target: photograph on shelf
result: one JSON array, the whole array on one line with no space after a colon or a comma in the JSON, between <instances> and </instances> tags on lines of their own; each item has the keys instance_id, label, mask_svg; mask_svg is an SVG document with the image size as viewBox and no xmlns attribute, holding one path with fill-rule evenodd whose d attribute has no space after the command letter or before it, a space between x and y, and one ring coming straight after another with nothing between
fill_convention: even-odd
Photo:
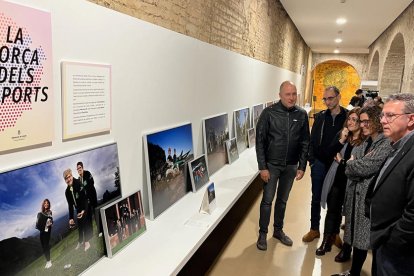
<instances>
[{"instance_id":1,"label":"photograph on shelf","mask_svg":"<svg viewBox=\"0 0 414 276\"><path fill-rule=\"evenodd\" d=\"M268 101L270 102L266 102L265 107L269 107L269 106L273 105L274 102L272 101Z\"/></svg>"},{"instance_id":2,"label":"photograph on shelf","mask_svg":"<svg viewBox=\"0 0 414 276\"><path fill-rule=\"evenodd\" d=\"M215 186L213 181L211 184L209 184L207 188L203 197L202 204L200 209L200 213L211 214L216 208L216 201Z\"/></svg>"},{"instance_id":3,"label":"photograph on shelf","mask_svg":"<svg viewBox=\"0 0 414 276\"><path fill-rule=\"evenodd\" d=\"M179 126L160 131L150 133L143 136L144 142L147 180L150 215L150 220L154 219L180 199L187 193L192 190L190 181L187 181L188 167L187 162L193 160L194 156L193 150L192 131L191 123L187 123Z\"/></svg>"},{"instance_id":4,"label":"photograph on shelf","mask_svg":"<svg viewBox=\"0 0 414 276\"><path fill-rule=\"evenodd\" d=\"M139 191L125 198L120 199L107 205L101 209L101 213L106 247L108 257L111 257L125 247L144 232L146 231L145 216L142 202L141 191Z\"/></svg>"},{"instance_id":5,"label":"photograph on shelf","mask_svg":"<svg viewBox=\"0 0 414 276\"><path fill-rule=\"evenodd\" d=\"M14 152L47 146L51 145L54 138L55 114L54 116L55 94L53 84L54 78L51 16L50 12L0 0L0 19L1 23L0 40L0 103L0 154L6 154Z\"/></svg>"},{"instance_id":6,"label":"photograph on shelf","mask_svg":"<svg viewBox=\"0 0 414 276\"><path fill-rule=\"evenodd\" d=\"M63 140L65 141L85 137L109 133L111 129L111 65L106 64L86 63L82 62L62 61L61 65L62 85Z\"/></svg>"},{"instance_id":7,"label":"photograph on shelf","mask_svg":"<svg viewBox=\"0 0 414 276\"><path fill-rule=\"evenodd\" d=\"M234 162L239 158L238 147L236 140L236 138L233 138L228 140L224 143L226 143L227 159L229 164L231 164Z\"/></svg>"},{"instance_id":8,"label":"photograph on shelf","mask_svg":"<svg viewBox=\"0 0 414 276\"><path fill-rule=\"evenodd\" d=\"M256 128L257 123L259 119L260 115L264 109L264 108L263 104L260 104L253 106L252 110L252 114L253 128Z\"/></svg>"},{"instance_id":9,"label":"photograph on shelf","mask_svg":"<svg viewBox=\"0 0 414 276\"><path fill-rule=\"evenodd\" d=\"M96 148L6 172L0 174L0 186L4 192L0 198L0 252L8 252L2 255L0 262L0 275L78 275L104 256L104 242L102 233L97 224L99 218L93 210L102 207L107 203L121 197L121 185L119 171L117 144L110 144Z\"/></svg>"},{"instance_id":10,"label":"photograph on shelf","mask_svg":"<svg viewBox=\"0 0 414 276\"><path fill-rule=\"evenodd\" d=\"M229 132L228 113L217 115L209 118L203 119L203 132L204 152L207 156L207 165L210 176L216 172L226 164L226 153L224 140L225 141L229 139Z\"/></svg>"},{"instance_id":11,"label":"photograph on shelf","mask_svg":"<svg viewBox=\"0 0 414 276\"><path fill-rule=\"evenodd\" d=\"M209 182L209 175L206 163L206 159L204 154L199 157L193 160L188 163L192 186L193 193L197 191L203 186L207 183Z\"/></svg>"},{"instance_id":12,"label":"photograph on shelf","mask_svg":"<svg viewBox=\"0 0 414 276\"><path fill-rule=\"evenodd\" d=\"M255 130L254 128L250 128L249 130L248 128L248 138L249 148L251 148L255 146L256 140L255 134Z\"/></svg>"},{"instance_id":13,"label":"photograph on shelf","mask_svg":"<svg viewBox=\"0 0 414 276\"><path fill-rule=\"evenodd\" d=\"M245 108L234 111L234 125L235 135L237 142L238 150L239 154L243 152L248 146L248 138L247 131L250 127L250 119L249 108Z\"/></svg>"}]
</instances>

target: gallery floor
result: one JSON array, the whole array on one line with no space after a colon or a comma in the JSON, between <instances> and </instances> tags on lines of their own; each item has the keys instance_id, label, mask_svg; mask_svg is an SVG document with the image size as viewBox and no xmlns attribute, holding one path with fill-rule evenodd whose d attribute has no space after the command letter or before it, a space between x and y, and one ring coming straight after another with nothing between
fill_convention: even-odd
<instances>
[{"instance_id":1,"label":"gallery floor","mask_svg":"<svg viewBox=\"0 0 414 276\"><path fill-rule=\"evenodd\" d=\"M305 276L311 275L318 276L322 276L329 275L347 270L352 265L350 261L342 264L334 262L334 257L340 250L333 246L332 251L321 257L316 257L315 252L322 239L316 240L308 244L302 242L302 236L309 230L310 202L311 195L310 188L310 172L309 167L304 177L301 181L295 182L291 192L286 211L284 231L290 236L294 243L292 247L285 246L275 239L271 237L273 221L270 223L268 238L268 247L267 251L259 251L256 247L256 242L258 235L258 229L259 209L261 196L259 196L252 207L241 222L239 226L208 272L209 275L285 275L292 276L296 275ZM370 275L371 262L372 262L371 254L369 254L363 268L361 275ZM322 230L325 214L323 211L321 223Z\"/></svg>"}]
</instances>

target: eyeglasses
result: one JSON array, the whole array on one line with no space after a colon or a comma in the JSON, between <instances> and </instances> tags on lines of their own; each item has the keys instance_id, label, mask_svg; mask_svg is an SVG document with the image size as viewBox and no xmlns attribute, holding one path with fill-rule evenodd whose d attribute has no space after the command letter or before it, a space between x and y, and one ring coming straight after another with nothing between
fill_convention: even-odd
<instances>
[{"instance_id":1,"label":"eyeglasses","mask_svg":"<svg viewBox=\"0 0 414 276\"><path fill-rule=\"evenodd\" d=\"M389 123L393 122L393 121L399 117L399 116L413 114L411 113L403 113L399 114L389 113L382 113L380 114L380 118L381 120L384 116L385 118L385 120Z\"/></svg>"},{"instance_id":2,"label":"eyeglasses","mask_svg":"<svg viewBox=\"0 0 414 276\"><path fill-rule=\"evenodd\" d=\"M361 127L362 125L369 126L370 124L370 120L361 120L360 123Z\"/></svg>"},{"instance_id":3,"label":"eyeglasses","mask_svg":"<svg viewBox=\"0 0 414 276\"><path fill-rule=\"evenodd\" d=\"M331 101L335 99L338 95L334 96L325 98L322 98L323 102Z\"/></svg>"},{"instance_id":4,"label":"eyeglasses","mask_svg":"<svg viewBox=\"0 0 414 276\"><path fill-rule=\"evenodd\" d=\"M70 179L68 178L72 177L72 175L68 175L64 177L65 180Z\"/></svg>"},{"instance_id":5,"label":"eyeglasses","mask_svg":"<svg viewBox=\"0 0 414 276\"><path fill-rule=\"evenodd\" d=\"M357 118L352 117L348 117L347 120L347 121L351 121L357 123L355 122L359 122L359 119Z\"/></svg>"}]
</instances>

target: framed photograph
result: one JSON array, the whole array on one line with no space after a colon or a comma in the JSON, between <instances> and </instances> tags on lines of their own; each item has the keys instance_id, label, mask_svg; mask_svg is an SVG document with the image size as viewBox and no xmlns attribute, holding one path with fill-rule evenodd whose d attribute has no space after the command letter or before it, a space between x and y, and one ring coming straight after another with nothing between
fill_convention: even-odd
<instances>
[{"instance_id":1,"label":"framed photograph","mask_svg":"<svg viewBox=\"0 0 414 276\"><path fill-rule=\"evenodd\" d=\"M188 163L189 167L189 170L193 192L197 191L203 186L209 182L209 175L205 156L204 154L199 157L193 160Z\"/></svg>"},{"instance_id":2,"label":"framed photograph","mask_svg":"<svg viewBox=\"0 0 414 276\"><path fill-rule=\"evenodd\" d=\"M260 115L264 109L264 108L263 104L260 104L253 106L252 110L252 114L253 128L256 128L258 120L259 120Z\"/></svg>"},{"instance_id":3,"label":"framed photograph","mask_svg":"<svg viewBox=\"0 0 414 276\"><path fill-rule=\"evenodd\" d=\"M243 152L248 146L248 138L247 131L250 127L250 119L249 108L243 108L238 110L234 111L234 123L235 137L236 137L239 154Z\"/></svg>"},{"instance_id":4,"label":"framed photograph","mask_svg":"<svg viewBox=\"0 0 414 276\"><path fill-rule=\"evenodd\" d=\"M193 149L192 130L191 122L179 126L143 135L145 156L150 214L150 220L154 219L180 199L188 192L192 190L191 185L187 179L187 162L191 161L194 157Z\"/></svg>"},{"instance_id":5,"label":"framed photograph","mask_svg":"<svg viewBox=\"0 0 414 276\"><path fill-rule=\"evenodd\" d=\"M236 138L232 138L232 139L226 141L226 144L227 156L229 164L231 164L234 162L239 158L238 147L236 140Z\"/></svg>"},{"instance_id":6,"label":"framed photograph","mask_svg":"<svg viewBox=\"0 0 414 276\"><path fill-rule=\"evenodd\" d=\"M256 143L255 136L255 130L254 128L250 128L249 130L248 128L248 136L249 148L251 148L255 146L255 141Z\"/></svg>"},{"instance_id":7,"label":"framed photograph","mask_svg":"<svg viewBox=\"0 0 414 276\"><path fill-rule=\"evenodd\" d=\"M108 202L121 197L121 189L117 145L111 144L6 172L0 174L0 185L2 192L0 198L0 251L5 253L0 260L0 275L46 275L78 275L104 256L104 244L97 222L99 218L93 210L101 208Z\"/></svg>"},{"instance_id":8,"label":"framed photograph","mask_svg":"<svg viewBox=\"0 0 414 276\"><path fill-rule=\"evenodd\" d=\"M226 164L226 153L224 140L225 141L229 139L229 131L228 114L224 113L209 118L203 119L203 132L204 152L207 157L207 165L210 176L216 172Z\"/></svg>"},{"instance_id":9,"label":"framed photograph","mask_svg":"<svg viewBox=\"0 0 414 276\"><path fill-rule=\"evenodd\" d=\"M141 190L131 195L111 203L100 209L101 213L105 240L107 252L107 256L111 258L114 255L143 233L146 231L145 216L142 203Z\"/></svg>"},{"instance_id":10,"label":"framed photograph","mask_svg":"<svg viewBox=\"0 0 414 276\"><path fill-rule=\"evenodd\" d=\"M215 186L213 182L210 184L209 184L204 194L202 202L200 209L200 213L209 214L211 214L216 208L216 203Z\"/></svg>"}]
</instances>

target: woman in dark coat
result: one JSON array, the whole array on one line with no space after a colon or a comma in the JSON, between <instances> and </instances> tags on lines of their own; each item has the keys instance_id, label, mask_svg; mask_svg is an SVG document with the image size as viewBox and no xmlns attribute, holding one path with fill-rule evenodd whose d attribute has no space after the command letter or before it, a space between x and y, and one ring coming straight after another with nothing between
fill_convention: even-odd
<instances>
[{"instance_id":1,"label":"woman in dark coat","mask_svg":"<svg viewBox=\"0 0 414 276\"><path fill-rule=\"evenodd\" d=\"M41 210L42 211L37 214L36 227L40 232L40 240L43 251L44 254L47 261L45 267L47 269L51 267L52 265L50 258L50 248L49 244L52 228L53 221L50 201L47 199L42 200Z\"/></svg>"}]
</instances>

